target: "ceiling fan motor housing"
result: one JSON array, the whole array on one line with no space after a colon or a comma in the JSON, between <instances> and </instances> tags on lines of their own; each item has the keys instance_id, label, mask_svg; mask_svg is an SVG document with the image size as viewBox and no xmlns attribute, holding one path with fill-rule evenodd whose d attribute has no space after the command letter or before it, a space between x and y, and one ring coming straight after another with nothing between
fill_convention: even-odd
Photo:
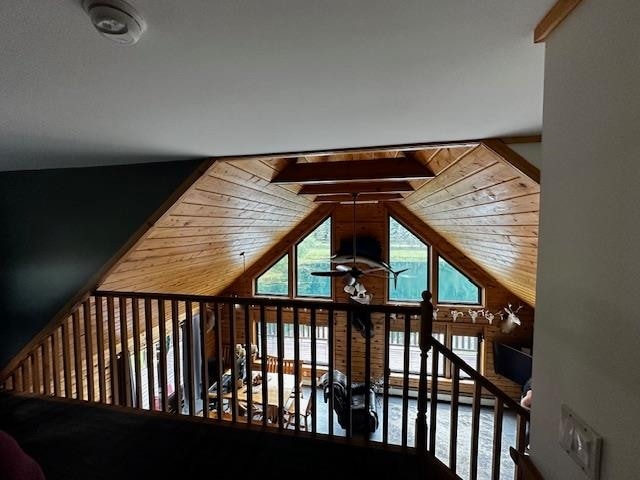
<instances>
[{"instance_id":1,"label":"ceiling fan motor housing","mask_svg":"<svg viewBox=\"0 0 640 480\"><path fill-rule=\"evenodd\" d=\"M146 27L146 23L131 5L121 0L83 0L83 7L89 16L96 30L103 36L117 43L124 45L133 45L139 40Z\"/></svg>"}]
</instances>

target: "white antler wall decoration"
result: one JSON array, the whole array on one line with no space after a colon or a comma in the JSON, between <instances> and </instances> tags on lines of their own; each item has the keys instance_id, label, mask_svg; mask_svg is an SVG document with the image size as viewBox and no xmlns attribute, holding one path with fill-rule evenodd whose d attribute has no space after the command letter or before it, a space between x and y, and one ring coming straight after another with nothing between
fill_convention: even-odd
<instances>
[{"instance_id":1,"label":"white antler wall decoration","mask_svg":"<svg viewBox=\"0 0 640 480\"><path fill-rule=\"evenodd\" d=\"M463 312L455 310L451 310L450 313L453 319L453 322L456 322L457 318L463 315Z\"/></svg>"},{"instance_id":2,"label":"white antler wall decoration","mask_svg":"<svg viewBox=\"0 0 640 480\"><path fill-rule=\"evenodd\" d=\"M493 313L489 311L485 311L484 314L484 316L487 320L489 324L492 324L495 317Z\"/></svg>"},{"instance_id":3,"label":"white antler wall decoration","mask_svg":"<svg viewBox=\"0 0 640 480\"><path fill-rule=\"evenodd\" d=\"M521 321L517 315L516 316L517 312L521 310L522 306L521 304L514 312L512 305L509 302L508 307L504 307L504 311L507 313L507 317L505 320L501 312L500 315L503 321L501 327L501 331L504 333L509 333L517 326L521 326Z\"/></svg>"},{"instance_id":4,"label":"white antler wall decoration","mask_svg":"<svg viewBox=\"0 0 640 480\"><path fill-rule=\"evenodd\" d=\"M469 315L472 320L473 323L476 323L476 320L479 315L483 312L482 310L478 310L476 311L469 309L468 311Z\"/></svg>"},{"instance_id":5,"label":"white antler wall decoration","mask_svg":"<svg viewBox=\"0 0 640 480\"><path fill-rule=\"evenodd\" d=\"M437 312L440 310L438 309L434 309L432 314L433 320L434 321L438 320L437 319Z\"/></svg>"}]
</instances>

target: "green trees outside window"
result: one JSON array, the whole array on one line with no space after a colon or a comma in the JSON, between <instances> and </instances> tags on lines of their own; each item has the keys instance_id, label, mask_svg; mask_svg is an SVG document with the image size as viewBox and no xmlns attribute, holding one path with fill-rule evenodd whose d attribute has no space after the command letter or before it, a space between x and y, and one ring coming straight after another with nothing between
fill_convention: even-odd
<instances>
[{"instance_id":1,"label":"green trees outside window","mask_svg":"<svg viewBox=\"0 0 640 480\"><path fill-rule=\"evenodd\" d=\"M389 217L389 263L394 271L405 269L409 270L400 274L395 289L393 279L389 279L389 301L407 301L414 302L421 301L421 293L428 288L429 254L429 247L392 217Z\"/></svg>"},{"instance_id":2,"label":"green trees outside window","mask_svg":"<svg viewBox=\"0 0 640 480\"><path fill-rule=\"evenodd\" d=\"M256 293L260 295L272 295L287 296L289 293L289 257L287 253L281 259L265 272L256 279Z\"/></svg>"},{"instance_id":3,"label":"green trees outside window","mask_svg":"<svg viewBox=\"0 0 640 480\"><path fill-rule=\"evenodd\" d=\"M455 267L441 257L438 257L438 303L467 304L481 304L481 289L466 276Z\"/></svg>"},{"instance_id":4,"label":"green trees outside window","mask_svg":"<svg viewBox=\"0 0 640 480\"><path fill-rule=\"evenodd\" d=\"M326 271L332 268L330 260L331 252L331 218L328 218L296 246L296 295L307 297L331 297L331 278L311 275L312 271Z\"/></svg>"}]
</instances>

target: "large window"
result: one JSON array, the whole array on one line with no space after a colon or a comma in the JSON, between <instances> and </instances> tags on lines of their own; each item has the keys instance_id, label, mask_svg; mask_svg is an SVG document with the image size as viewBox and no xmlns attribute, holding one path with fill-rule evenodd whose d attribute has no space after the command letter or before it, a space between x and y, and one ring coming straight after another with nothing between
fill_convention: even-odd
<instances>
[{"instance_id":1,"label":"large window","mask_svg":"<svg viewBox=\"0 0 640 480\"><path fill-rule=\"evenodd\" d=\"M289 257L287 253L281 259L265 272L256 279L256 293L260 295L277 295L285 296L289 294Z\"/></svg>"},{"instance_id":2,"label":"large window","mask_svg":"<svg viewBox=\"0 0 640 480\"><path fill-rule=\"evenodd\" d=\"M479 365L478 361L480 352L479 349L479 336L459 335L452 335L452 342L451 350L473 368L478 371ZM460 373L460 378L469 378L468 374L461 370Z\"/></svg>"},{"instance_id":3,"label":"large window","mask_svg":"<svg viewBox=\"0 0 640 480\"><path fill-rule=\"evenodd\" d=\"M389 261L391 268L395 271L406 269L406 271L397 276L397 283L390 274L389 285L389 301L421 301L421 293L428 288L429 254L429 247L392 217L389 217Z\"/></svg>"},{"instance_id":4,"label":"large window","mask_svg":"<svg viewBox=\"0 0 640 480\"><path fill-rule=\"evenodd\" d=\"M326 271L331 269L331 263L329 259L331 255L331 218L328 218L296 246L296 296L313 297L331 297L331 278L327 277L310 275L312 271Z\"/></svg>"},{"instance_id":5,"label":"large window","mask_svg":"<svg viewBox=\"0 0 640 480\"><path fill-rule=\"evenodd\" d=\"M328 365L328 328L325 326L316 326L316 365ZM299 349L300 359L306 363L311 363L312 359L311 326L301 324L299 327ZM283 327L284 351L283 358L290 359L294 359L295 347L294 325L289 323L284 323ZM276 323L266 322L267 355L278 356L277 343L278 339ZM260 322L257 322L257 341L258 349L262 349L261 330Z\"/></svg>"},{"instance_id":6,"label":"large window","mask_svg":"<svg viewBox=\"0 0 640 480\"><path fill-rule=\"evenodd\" d=\"M288 253L259 276L255 282L255 294L260 295L295 296L321 298L330 298L332 294L331 285L331 277L311 275L315 271L329 271L332 267L330 260L331 254L331 217L325 220L294 247L290 248ZM291 261L293 272L289 271Z\"/></svg>"},{"instance_id":7,"label":"large window","mask_svg":"<svg viewBox=\"0 0 640 480\"><path fill-rule=\"evenodd\" d=\"M481 352L480 348L482 335L479 330L470 329L463 327L450 326L441 326L439 330L432 333L433 338L449 348L473 368L479 371L480 365L479 360ZM404 373L405 335L403 331L395 331L391 330L389 340L389 370L394 373ZM409 343L409 374L419 374L420 368L419 332L411 332ZM451 378L451 366L441 353L439 354L438 363L438 377ZM432 374L432 358L433 350L430 350L427 362L427 374ZM465 372L460 369L460 378L470 378Z\"/></svg>"},{"instance_id":8,"label":"large window","mask_svg":"<svg viewBox=\"0 0 640 480\"><path fill-rule=\"evenodd\" d=\"M404 373L404 358L405 352L404 335L404 331L391 331L389 339L389 368L392 373ZM415 374L419 374L420 370L420 357L419 332L411 332L409 344L409 373ZM445 371L444 366L444 357L439 353L438 376L444 376ZM445 341L445 333L433 332L432 336L442 343ZM432 351L430 351L427 361L427 373L431 375L432 369L432 361L430 357Z\"/></svg>"},{"instance_id":9,"label":"large window","mask_svg":"<svg viewBox=\"0 0 640 480\"><path fill-rule=\"evenodd\" d=\"M477 305L481 304L481 288L477 285L458 269L441 257L438 257L438 303L461 304L470 304Z\"/></svg>"}]
</instances>

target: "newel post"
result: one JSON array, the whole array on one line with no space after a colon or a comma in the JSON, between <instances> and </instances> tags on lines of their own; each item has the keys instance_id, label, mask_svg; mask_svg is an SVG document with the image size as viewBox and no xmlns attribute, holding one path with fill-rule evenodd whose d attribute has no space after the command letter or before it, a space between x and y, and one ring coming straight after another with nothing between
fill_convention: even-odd
<instances>
[{"instance_id":1,"label":"newel post","mask_svg":"<svg viewBox=\"0 0 640 480\"><path fill-rule=\"evenodd\" d=\"M420 332L419 343L420 341L420 369L418 399L416 425L416 447L420 453L426 452L427 446L427 435L428 431L427 418L428 385L427 380L427 367L428 351L431 347L433 314L433 306L431 302L432 294L428 291L422 293L421 311Z\"/></svg>"}]
</instances>

